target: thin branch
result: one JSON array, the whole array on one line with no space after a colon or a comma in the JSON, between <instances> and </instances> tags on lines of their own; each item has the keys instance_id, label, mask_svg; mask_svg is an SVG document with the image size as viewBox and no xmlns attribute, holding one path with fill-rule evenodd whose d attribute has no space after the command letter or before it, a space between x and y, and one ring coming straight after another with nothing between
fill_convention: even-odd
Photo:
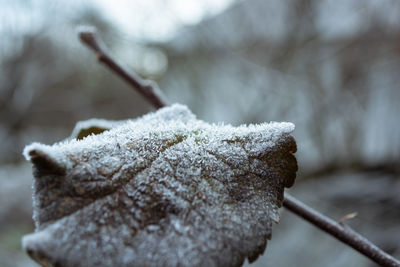
<instances>
[{"instance_id":1,"label":"thin branch","mask_svg":"<svg viewBox=\"0 0 400 267\"><path fill-rule=\"evenodd\" d=\"M285 198L283 204L284 207L311 223L317 227L358 251L372 260L381 266L396 267L400 266L400 261L399 261L383 251L361 235L353 230L349 226L334 221L298 200L289 194L285 193Z\"/></svg>"},{"instance_id":2,"label":"thin branch","mask_svg":"<svg viewBox=\"0 0 400 267\"><path fill-rule=\"evenodd\" d=\"M98 60L103 63L108 67L115 73L126 81L149 101L151 102L154 107L159 108L166 106L167 102L161 91L159 89L156 83L149 81L142 80L140 77L133 73L131 73L124 68L109 56L105 45L101 39L96 36L96 29L93 27L78 27L78 33L79 37L82 42L97 54Z\"/></svg>"},{"instance_id":3,"label":"thin branch","mask_svg":"<svg viewBox=\"0 0 400 267\"><path fill-rule=\"evenodd\" d=\"M349 227L343 224L338 223L313 209L285 192L285 198L283 202L283 206L292 212L348 245L355 249L375 262L383 266L394 267L400 267L400 262L386 253L362 236L354 231ZM94 28L81 28L79 35L80 39L91 49L97 54L99 60L106 65L117 74L126 80L136 89L145 96L148 101L152 103L154 107L159 108L166 106L167 101L165 101L157 87L143 82L140 78L133 74L130 74L116 63L115 61L106 54L103 42L96 37Z\"/></svg>"}]
</instances>

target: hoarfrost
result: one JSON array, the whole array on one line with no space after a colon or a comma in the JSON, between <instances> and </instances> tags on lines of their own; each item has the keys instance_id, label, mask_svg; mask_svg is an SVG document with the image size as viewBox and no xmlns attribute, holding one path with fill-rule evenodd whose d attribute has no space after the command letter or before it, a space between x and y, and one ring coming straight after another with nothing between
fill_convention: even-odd
<instances>
[{"instance_id":1,"label":"hoarfrost","mask_svg":"<svg viewBox=\"0 0 400 267\"><path fill-rule=\"evenodd\" d=\"M278 209L282 203L284 188L293 184L298 166L293 154L296 150L296 144L290 133L295 129L293 124L275 122L236 127L222 124L212 125L199 120L184 106L176 104L134 120L116 122L93 120L78 124L73 133L74 138L50 146L37 143L27 146L24 151L25 158L34 164L34 218L37 231L23 238L23 247L38 263L62 266L210 266L240 266L247 257L252 262L264 251L267 239L271 237L272 222L279 222Z\"/></svg>"}]
</instances>

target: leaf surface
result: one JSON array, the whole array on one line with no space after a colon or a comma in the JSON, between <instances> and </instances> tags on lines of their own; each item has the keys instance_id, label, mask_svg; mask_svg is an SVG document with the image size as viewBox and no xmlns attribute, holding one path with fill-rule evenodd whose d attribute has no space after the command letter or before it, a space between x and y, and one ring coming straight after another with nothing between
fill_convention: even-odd
<instances>
[{"instance_id":1,"label":"leaf surface","mask_svg":"<svg viewBox=\"0 0 400 267\"><path fill-rule=\"evenodd\" d=\"M290 133L295 129L293 124L275 122L236 127L221 124L213 125L197 119L184 105L173 105L137 119L121 122L102 123L98 128L105 130L100 133L58 143L51 146L35 143L25 147L24 154L34 165L34 184L33 188L35 232L23 238L23 247L33 259L45 266L240 266L247 257L252 262L265 250L267 240L271 237L272 222L279 222L278 208L282 205L284 188L293 185L297 169L297 163L293 154L296 150L296 143ZM74 132L81 133L78 126Z\"/></svg>"}]
</instances>

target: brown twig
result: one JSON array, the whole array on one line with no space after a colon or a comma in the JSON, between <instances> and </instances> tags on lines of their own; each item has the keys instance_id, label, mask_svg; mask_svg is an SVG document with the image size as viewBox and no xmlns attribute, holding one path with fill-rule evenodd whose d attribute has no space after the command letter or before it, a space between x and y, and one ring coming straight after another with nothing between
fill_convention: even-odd
<instances>
[{"instance_id":1,"label":"brown twig","mask_svg":"<svg viewBox=\"0 0 400 267\"><path fill-rule=\"evenodd\" d=\"M294 213L348 245L355 249L375 262L383 266L400 267L400 262L380 249L368 240L344 224L340 224L323 215L285 192L285 198L283 202L283 206ZM140 78L133 74L129 74L126 70L121 67L111 58L107 55L103 42L95 37L95 28L85 28L79 29L79 36L82 41L97 54L99 60L105 64L117 74L126 80L136 89L145 96L148 101L152 103L154 107L159 108L166 106L166 102L159 91L157 87L153 87L154 85L145 84Z\"/></svg>"},{"instance_id":2,"label":"brown twig","mask_svg":"<svg viewBox=\"0 0 400 267\"><path fill-rule=\"evenodd\" d=\"M322 214L298 200L289 194L285 193L285 196L283 204L284 207L326 232L363 254L381 266L396 267L400 266L400 261L386 253L364 237L353 230L348 226L342 223L338 223L326 216Z\"/></svg>"},{"instance_id":3,"label":"brown twig","mask_svg":"<svg viewBox=\"0 0 400 267\"><path fill-rule=\"evenodd\" d=\"M149 81L145 81L133 73L128 71L120 65L108 55L106 47L102 41L96 35L96 29L93 27L78 27L78 34L81 41L92 50L96 53L98 60L108 66L111 70L122 78L126 81L149 101L151 102L154 107L159 108L166 106L167 102L164 97L162 93L159 89L156 83Z\"/></svg>"}]
</instances>

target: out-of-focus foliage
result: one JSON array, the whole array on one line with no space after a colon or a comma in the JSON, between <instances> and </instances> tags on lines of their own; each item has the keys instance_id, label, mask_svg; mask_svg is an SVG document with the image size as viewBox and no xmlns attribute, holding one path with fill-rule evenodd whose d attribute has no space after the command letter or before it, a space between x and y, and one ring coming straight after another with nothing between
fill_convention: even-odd
<instances>
[{"instance_id":1,"label":"out-of-focus foliage","mask_svg":"<svg viewBox=\"0 0 400 267\"><path fill-rule=\"evenodd\" d=\"M105 118L133 117L139 114L141 110L146 110L146 104L121 81L102 67L96 64L95 58L81 45L76 37L76 26L82 24L88 24L96 26L107 43L112 43L110 39L118 39L119 31L114 25L103 19L102 14L93 6L86 6L73 1L57 2L50 4L46 1L16 1L5 5L6 11L4 13L1 30L2 38L0 54L1 75L0 98L0 136L3 141L0 145L1 152L0 163L13 163L21 160L21 150L26 143L35 140L49 142L62 139L69 133L77 121L95 116ZM19 13L25 19L21 21L14 17Z\"/></svg>"},{"instance_id":2,"label":"out-of-focus foliage","mask_svg":"<svg viewBox=\"0 0 400 267\"><path fill-rule=\"evenodd\" d=\"M0 52L0 165L12 177L21 167L3 165L22 161L20 154L24 145L33 141L52 143L69 135L76 121L96 117L110 119L132 118L149 110L149 105L115 76L95 62L93 55L80 45L75 36L74 26L81 23L92 23L98 27L113 55L144 76L157 80L171 102L180 102L188 105L199 117L208 121L223 121L235 124L268 121L293 121L297 126L294 134L298 143L299 179L293 190L301 196L316 196L321 208L339 218L348 213L358 211L358 216L349 223L363 226L362 232L389 252L400 257L398 219L391 211L400 209L398 187L400 154L400 87L400 2L393 0L257 0L237 1L224 12L180 31L168 42L146 44L145 40L132 40L124 33L124 29L105 19L107 10L100 11L87 1L25 1L1 1L0 29L1 33ZM322 235L303 247L301 258L305 265L327 265L331 251L345 262L353 262L354 266L367 264L357 260L357 255L335 241L324 243ZM298 227L298 233L304 232L305 224L297 220L282 228L279 238L289 241L279 243L274 236L274 244L295 244L302 238L315 236L311 226L307 235L292 235L293 227ZM314 183L329 184L329 190L313 190ZM11 188L5 193L10 199L21 194ZM316 178L316 181L307 181L307 186L301 186L303 178ZM29 206L28 199L21 196L20 205ZM371 192L374 197L369 198L362 192ZM273 248L274 254L287 251ZM139 11L131 9L132 18ZM264 265L262 257L255 264ZM318 254L318 262L310 256ZM174 15L165 7L165 14ZM6 219L1 226L9 225ZM381 227L386 230L379 236Z\"/></svg>"},{"instance_id":3,"label":"out-of-focus foliage","mask_svg":"<svg viewBox=\"0 0 400 267\"><path fill-rule=\"evenodd\" d=\"M273 120L291 120L297 125L296 134L299 139L299 158L303 171L307 174L312 171L323 171L320 169L364 168L380 165L390 168L396 168L400 153L400 126L398 119L400 112L400 75L400 4L396 1L277 1L248 0L240 2L222 14L197 25L186 28L170 42L164 46L171 65L159 83L177 100L185 101L207 120L238 122L257 122ZM182 88L191 88L182 93Z\"/></svg>"}]
</instances>

